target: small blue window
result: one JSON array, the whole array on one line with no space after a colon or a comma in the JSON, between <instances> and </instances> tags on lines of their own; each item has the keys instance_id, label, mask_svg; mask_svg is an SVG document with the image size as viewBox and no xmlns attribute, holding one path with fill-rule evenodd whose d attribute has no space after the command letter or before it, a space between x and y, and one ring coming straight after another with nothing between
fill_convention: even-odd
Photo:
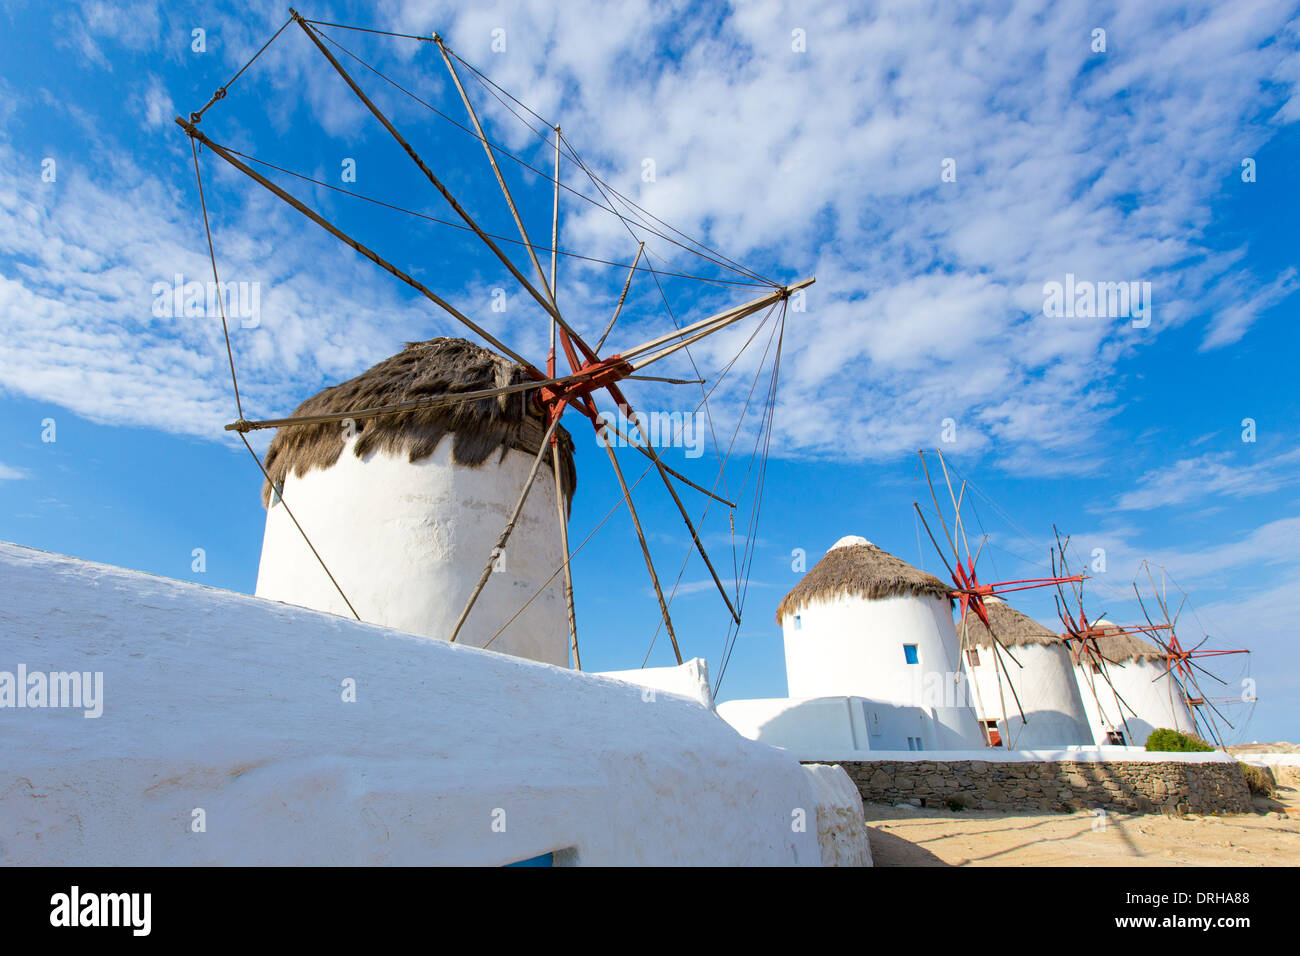
<instances>
[{"instance_id":1,"label":"small blue window","mask_svg":"<svg viewBox=\"0 0 1300 956\"><path fill-rule=\"evenodd\" d=\"M794 620L794 628L797 630L801 629L801 615L795 615Z\"/></svg>"},{"instance_id":2,"label":"small blue window","mask_svg":"<svg viewBox=\"0 0 1300 956\"><path fill-rule=\"evenodd\" d=\"M907 664L919 664L919 659L918 646L914 644L904 644L905 659Z\"/></svg>"},{"instance_id":3,"label":"small blue window","mask_svg":"<svg viewBox=\"0 0 1300 956\"><path fill-rule=\"evenodd\" d=\"M512 863L505 865L508 867L554 867L554 853L547 853L535 857Z\"/></svg>"}]
</instances>

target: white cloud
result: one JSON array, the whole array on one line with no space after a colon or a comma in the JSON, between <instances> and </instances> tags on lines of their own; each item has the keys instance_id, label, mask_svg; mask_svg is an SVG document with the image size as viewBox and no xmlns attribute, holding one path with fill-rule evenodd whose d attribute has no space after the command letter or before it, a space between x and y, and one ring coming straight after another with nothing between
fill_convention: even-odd
<instances>
[{"instance_id":1,"label":"white cloud","mask_svg":"<svg viewBox=\"0 0 1300 956\"><path fill-rule=\"evenodd\" d=\"M1243 337L1260 314L1287 298L1300 288L1300 272L1293 266L1282 272L1275 280L1253 291L1246 291L1244 301L1231 301L1216 313L1200 349L1204 351L1232 344L1238 341Z\"/></svg>"},{"instance_id":2,"label":"white cloud","mask_svg":"<svg viewBox=\"0 0 1300 956\"><path fill-rule=\"evenodd\" d=\"M0 461L0 481L9 480L16 480L30 478L30 474L24 470L16 467L6 465Z\"/></svg>"},{"instance_id":3,"label":"white cloud","mask_svg":"<svg viewBox=\"0 0 1300 956\"><path fill-rule=\"evenodd\" d=\"M1212 453L1175 462L1172 466L1149 472L1139 478L1135 489L1121 495L1115 505L1118 510L1142 510L1181 504L1208 496L1250 497L1268 493L1298 480L1293 465L1300 457L1300 451L1293 451L1264 461L1245 465L1233 464L1228 453Z\"/></svg>"},{"instance_id":4,"label":"white cloud","mask_svg":"<svg viewBox=\"0 0 1300 956\"><path fill-rule=\"evenodd\" d=\"M135 101L145 127L154 129L163 128L172 123L176 110L171 98L163 86L160 78L155 74L150 74L147 88Z\"/></svg>"},{"instance_id":5,"label":"white cloud","mask_svg":"<svg viewBox=\"0 0 1300 956\"><path fill-rule=\"evenodd\" d=\"M1020 4L954 17L945 9L888 3L867 17L848 6L750 3L705 16L680 4L626 3L615 16L600 4L459 6L404 1L380 12L394 30L447 35L453 47L548 118L556 118L600 174L667 221L738 258L789 279L816 272L807 312L788 316L775 447L782 455L887 458L934 440L947 417L957 422L960 452L996 451L999 464L1026 473L1094 468L1096 434L1115 412L1114 374L1166 330L1213 310L1205 347L1240 339L1261 311L1291 292L1296 276L1253 277L1241 249L1213 250L1204 244L1226 159L1265 144L1280 123L1294 121L1296 32L1285 3L1178 11L1159 4L1125 6L1108 14L1109 53L1096 55L1087 47L1094 17L1083 4ZM173 143L165 169L136 168L125 145L111 174L62 182L57 206L30 187L0 186L0 248L23 264L4 270L6 387L113 421L144 422L166 407L172 428L206 435L231 413L213 326L162 329L139 319L150 283L178 271L200 277L207 267L192 201L166 180L189 156ZM219 238L228 278L263 281L264 329L236 338L252 406L266 412L363 367L428 323L425 312L404 306L393 282L364 262L350 265L268 198L252 198L223 217ZM204 13L214 52L190 62L182 11L117 10L98 2L85 5L85 54L107 66L106 49L182 59L218 86L284 21L283 7L267 1L235 16ZM316 124L333 136L353 135L371 121L296 26L290 26L218 108L228 114L260 110L289 138L296 124ZM1085 279L1152 281L1157 305L1151 329L1136 330L1123 320L1054 320L1042 316L1042 284L1070 272ZM458 110L432 45L331 32L423 96ZM583 329L604 325L622 274L565 262L562 298ZM566 199L564 246L627 261L634 243L613 217ZM614 346L668 326L642 276ZM536 152L536 139L471 81L491 135ZM421 108L357 67L376 99L402 126L429 118ZM721 417L736 416L755 368L749 356L718 394ZM720 368L750 329L737 329L694 350L705 372ZM174 109L162 83L148 82L142 119L153 127ZM696 297L673 294L685 320L734 299L703 288ZM506 339L528 354L541 354L533 316L507 324ZM478 278L432 276L451 299L479 293ZM653 237L648 246L683 268L700 266ZM345 5L328 19L365 23L368 14ZM681 405L688 390L637 392ZM956 159L957 182L940 182L941 161ZM656 182L639 181L644 158L656 160ZM807 52L791 50L793 28L806 31ZM495 29L505 29L506 52L490 51ZM690 371L684 357L661 372ZM565 182L589 190L571 168ZM87 379L105 394L88 400Z\"/></svg>"}]
</instances>

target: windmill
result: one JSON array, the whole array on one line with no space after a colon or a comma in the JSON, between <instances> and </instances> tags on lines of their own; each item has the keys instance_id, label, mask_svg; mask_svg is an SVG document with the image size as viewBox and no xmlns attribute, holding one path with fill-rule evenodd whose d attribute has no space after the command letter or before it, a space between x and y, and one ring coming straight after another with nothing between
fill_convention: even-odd
<instances>
[{"instance_id":1,"label":"windmill","mask_svg":"<svg viewBox=\"0 0 1300 956\"><path fill-rule=\"evenodd\" d=\"M1161 707L1159 701L1168 694L1153 694L1153 684L1167 676L1167 672L1147 677L1151 662L1162 659L1162 635L1172 629L1171 624L1117 625L1100 615L1090 618L1085 608L1082 583L1072 586L1072 594L1067 596L1063 588L1059 588L1055 600L1063 631L1062 638L1070 649L1076 664L1085 702L1093 712L1107 743L1132 745L1140 743L1157 724L1191 724L1190 715L1181 716L1176 712L1183 702L1170 699L1168 707ZM1054 570L1068 571L1069 535L1063 538L1054 525L1056 541L1052 556ZM1109 716L1112 705L1119 721L1112 721Z\"/></svg>"},{"instance_id":2,"label":"windmill","mask_svg":"<svg viewBox=\"0 0 1300 956\"><path fill-rule=\"evenodd\" d=\"M245 417L224 305L222 322L238 417L225 428L238 434L270 485L271 477L246 435L260 429L293 429L333 422L360 422L431 408L492 399L523 393L545 420L545 434L506 523L485 555L484 567L446 638L454 642L463 630L515 528L539 471L549 463L556 491L557 528L564 558L550 580L562 572L573 666L581 668L570 562L576 551L570 545L557 429L566 411L586 419L606 452L628 512L676 661L683 660L664 590L631 491L641 479L629 484L614 448L630 447L650 461L642 478L653 468L683 519L694 552L703 562L731 617L729 628L740 626L744 584L738 571L733 594L725 586L678 491L678 483L726 506L734 514L736 503L669 467L657 452L643 422L621 388L629 380L653 380L675 385L699 383L705 408L710 394L702 380L670 379L643 374L649 366L675 355L751 316L761 315L762 328L776 315L772 336L777 342L763 427L770 439L781 338L789 298L815 281L812 277L790 284L777 283L739 264L659 220L595 175L557 125L543 120L453 51L440 35L418 36L310 20L291 8L288 21L201 109L175 121L189 137L214 282L220 284L199 158L202 147L335 238L418 293L470 333L523 370L525 381L495 387L424 396L400 403L288 418L252 420ZM230 88L291 25L296 25L328 66L401 149L456 216L452 221L420 217L471 232L548 318L550 348L545 360L531 361L446 298L355 237L253 166L257 165L416 216L420 213L333 186L253 157L214 140L199 127L207 111L227 97ZM447 116L348 50L327 31L338 29L403 39L435 47L466 112L468 125L452 122L481 145L519 238L490 234L418 152L333 51L348 58L437 114ZM616 217L639 247L630 266L584 255L578 258L628 269L618 304L594 347L559 307L557 273L558 245L561 186ZM678 322L663 292L661 276L708 280L696 275L658 271L649 261L648 237L654 237L733 275L729 285L763 287L762 295L684 325ZM553 174L547 175L489 139L465 81L477 82L553 149ZM673 329L613 353L602 350L621 313L633 280L639 273L651 275L673 323ZM498 160L518 161L554 185L550 247L535 245ZM359 614L285 500L289 517L352 615ZM560 181L562 159L587 178L597 198L580 194ZM597 403L600 395L611 400L628 429L612 424ZM527 262L520 265L503 247L513 243L525 249ZM761 488L761 468L750 529L753 534ZM545 268L537 252L550 253L549 269ZM527 111L542 127L522 117L515 107ZM560 352L569 370L561 371L556 362ZM747 567L749 542L738 567Z\"/></svg>"},{"instance_id":3,"label":"windmill","mask_svg":"<svg viewBox=\"0 0 1300 956\"><path fill-rule=\"evenodd\" d=\"M1165 669L1153 681L1168 676L1167 693L1180 695L1193 722L1188 731L1209 739L1222 748L1225 744L1219 722L1231 729L1233 725L1216 703L1240 702L1239 698L1212 698L1202 690L1198 676L1207 677L1226 687L1225 681L1202 665L1196 660L1250 653L1245 649L1217 649L1204 647L1210 640L1209 634L1191 648L1184 648L1175 629L1188 600L1185 592L1171 616L1165 570L1161 567L1161 580L1158 588L1148 562L1144 560L1141 566L1163 623L1155 624L1135 578L1133 586L1139 605L1164 656Z\"/></svg>"},{"instance_id":4,"label":"windmill","mask_svg":"<svg viewBox=\"0 0 1300 956\"><path fill-rule=\"evenodd\" d=\"M922 449L918 454L934 508L942 529L947 550L937 540L918 502L914 502L914 508L953 583L950 597L959 603L961 610L960 657L965 661L969 645L969 621L972 613L980 622L992 640L1000 708L1003 716L1003 726L1009 728L1010 720L1006 697L1009 691L1023 726L1028 720L1006 663L1007 659L1018 667L1022 666L996 632L985 603L986 599L1024 590L1082 582L1083 575L1067 575L986 583L980 581L976 566L988 535L984 535L972 555L961 512L968 482L963 480L959 491L954 492L951 477L941 451L936 450L953 512L951 528L945 517ZM1005 743L990 736L990 745L996 746Z\"/></svg>"}]
</instances>

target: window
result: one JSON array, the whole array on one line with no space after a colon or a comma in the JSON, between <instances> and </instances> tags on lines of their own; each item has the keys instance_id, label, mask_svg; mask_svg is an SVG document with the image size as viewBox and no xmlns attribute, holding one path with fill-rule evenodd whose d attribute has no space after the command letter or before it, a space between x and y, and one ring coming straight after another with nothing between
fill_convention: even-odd
<instances>
[{"instance_id":1,"label":"window","mask_svg":"<svg viewBox=\"0 0 1300 956\"><path fill-rule=\"evenodd\" d=\"M801 630L801 615L795 615L794 620L794 630Z\"/></svg>"},{"instance_id":2,"label":"window","mask_svg":"<svg viewBox=\"0 0 1300 956\"><path fill-rule=\"evenodd\" d=\"M983 735L987 746L992 747L1000 747L1002 742L998 725L998 720L984 720L980 722Z\"/></svg>"},{"instance_id":3,"label":"window","mask_svg":"<svg viewBox=\"0 0 1300 956\"><path fill-rule=\"evenodd\" d=\"M979 666L980 662L978 649L974 648L967 649L967 661L970 666Z\"/></svg>"},{"instance_id":4,"label":"window","mask_svg":"<svg viewBox=\"0 0 1300 956\"><path fill-rule=\"evenodd\" d=\"M907 664L919 664L919 659L918 646L914 644L904 644L905 659Z\"/></svg>"},{"instance_id":5,"label":"window","mask_svg":"<svg viewBox=\"0 0 1300 956\"><path fill-rule=\"evenodd\" d=\"M1106 745L1126 746L1125 739L1122 731L1108 731L1106 737Z\"/></svg>"},{"instance_id":6,"label":"window","mask_svg":"<svg viewBox=\"0 0 1300 956\"><path fill-rule=\"evenodd\" d=\"M908 741L908 747L909 751L923 751L922 738L909 736L907 739Z\"/></svg>"}]
</instances>

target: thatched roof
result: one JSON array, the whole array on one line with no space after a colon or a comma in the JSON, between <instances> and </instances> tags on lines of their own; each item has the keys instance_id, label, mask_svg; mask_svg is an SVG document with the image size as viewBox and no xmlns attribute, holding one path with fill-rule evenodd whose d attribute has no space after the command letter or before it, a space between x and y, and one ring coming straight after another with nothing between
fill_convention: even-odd
<instances>
[{"instance_id":1,"label":"thatched roof","mask_svg":"<svg viewBox=\"0 0 1300 956\"><path fill-rule=\"evenodd\" d=\"M984 603L992 629L992 635L974 611L969 609L957 626L960 635L964 624L967 629L965 633L967 642L976 646L993 647L993 636L1006 647L1061 644L1061 636L997 597L986 597Z\"/></svg>"},{"instance_id":2,"label":"thatched roof","mask_svg":"<svg viewBox=\"0 0 1300 956\"><path fill-rule=\"evenodd\" d=\"M871 600L903 595L949 597L950 587L937 578L914 567L862 538L841 538L778 605L776 617L778 623L814 601L828 601L842 595L855 595Z\"/></svg>"},{"instance_id":3,"label":"thatched roof","mask_svg":"<svg viewBox=\"0 0 1300 956\"><path fill-rule=\"evenodd\" d=\"M400 412L355 422L357 458L380 450L395 454L406 452L411 463L431 456L444 437L450 434L452 461L464 466L479 466L496 452L502 460L510 448L535 456L545 435L545 422L531 402L531 392L523 391L491 398ZM394 404L424 396L502 387L529 380L521 366L471 342L457 338L438 338L407 344L404 350L340 385L329 387L299 405L293 416L344 412ZM264 463L272 482L281 485L290 471L300 478L313 468L330 468L345 447L341 422L279 428L271 443ZM570 502L576 485L572 438L562 425L557 428L565 493ZM264 483L263 502L269 505L272 485Z\"/></svg>"},{"instance_id":4,"label":"thatched roof","mask_svg":"<svg viewBox=\"0 0 1300 956\"><path fill-rule=\"evenodd\" d=\"M1117 626L1103 618L1093 623L1092 627L1106 632L1095 640L1097 649L1106 660L1120 662L1131 660L1160 660L1165 658L1165 654L1155 644L1140 636L1123 631ZM1081 648L1080 642L1072 642L1072 652L1077 664Z\"/></svg>"}]
</instances>

